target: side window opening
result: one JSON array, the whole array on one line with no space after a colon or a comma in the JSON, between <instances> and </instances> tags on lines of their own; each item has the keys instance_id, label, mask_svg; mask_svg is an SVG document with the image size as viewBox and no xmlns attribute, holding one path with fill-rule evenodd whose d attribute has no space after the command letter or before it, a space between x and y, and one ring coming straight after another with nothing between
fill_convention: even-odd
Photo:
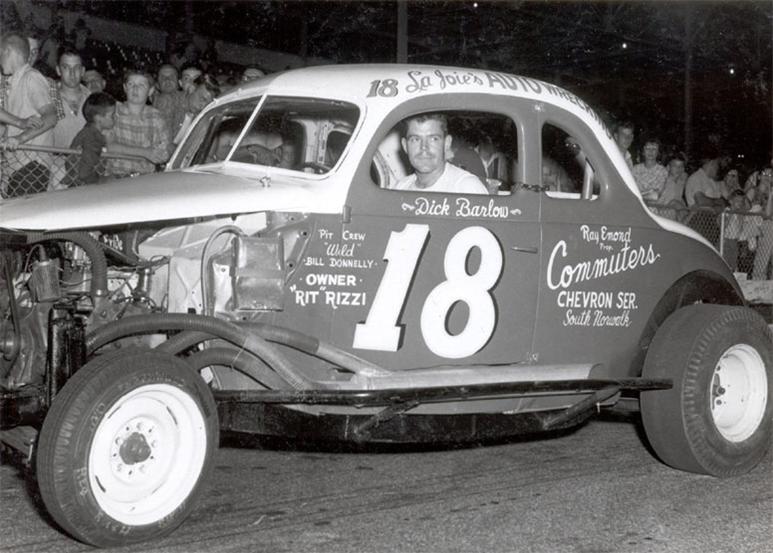
<instances>
[{"instance_id":1,"label":"side window opening","mask_svg":"<svg viewBox=\"0 0 773 553\"><path fill-rule=\"evenodd\" d=\"M474 177L483 186L473 189L460 189L446 188L433 190L431 185L423 191L454 193L509 194L512 189L518 150L518 138L516 126L511 119L501 114L469 111L424 112L403 120L382 138L372 163L370 174L375 184L384 189L419 191L419 187L405 186L409 180L419 181L421 174L437 168L431 161L446 162ZM416 134L427 132L425 127L415 123L411 137L407 135L410 121L425 121L431 119L437 114L441 115L445 123L442 149L439 143L432 154L428 145L420 146L418 141L428 139ZM422 154L421 147L428 151Z\"/></svg>"},{"instance_id":2,"label":"side window opening","mask_svg":"<svg viewBox=\"0 0 773 553\"><path fill-rule=\"evenodd\" d=\"M542 186L547 187L546 192L550 197L592 200L598 196L599 187L592 161L586 154L581 142L561 127L546 122L542 128L542 155L541 159L542 175Z\"/></svg>"}]
</instances>

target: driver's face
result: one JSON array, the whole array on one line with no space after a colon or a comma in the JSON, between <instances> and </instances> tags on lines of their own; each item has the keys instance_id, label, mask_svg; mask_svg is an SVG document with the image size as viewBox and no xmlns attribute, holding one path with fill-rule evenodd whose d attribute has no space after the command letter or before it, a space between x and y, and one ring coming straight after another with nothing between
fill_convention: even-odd
<instances>
[{"instance_id":1,"label":"driver's face","mask_svg":"<svg viewBox=\"0 0 773 553\"><path fill-rule=\"evenodd\" d=\"M417 121L413 120L409 122L405 138L403 138L403 145L412 166L417 173L431 173L444 167L446 159L445 155L446 149L450 144L450 136L445 134L440 121L431 119L424 121Z\"/></svg>"}]
</instances>

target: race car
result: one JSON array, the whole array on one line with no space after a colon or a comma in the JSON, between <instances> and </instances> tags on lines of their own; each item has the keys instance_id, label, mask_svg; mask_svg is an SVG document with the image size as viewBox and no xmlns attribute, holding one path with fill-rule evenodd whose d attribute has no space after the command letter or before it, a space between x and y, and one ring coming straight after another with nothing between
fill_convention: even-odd
<instances>
[{"instance_id":1,"label":"race car","mask_svg":"<svg viewBox=\"0 0 773 553\"><path fill-rule=\"evenodd\" d=\"M638 402L649 445L664 463L681 470L728 478L752 470L767 452L773 421L773 338L764 318L747 306L733 274L709 242L688 228L649 212L602 117L571 92L535 79L488 70L412 65L305 67L246 84L211 103L194 121L164 172L4 201L0 206L3 269L0 275L2 442L32 462L46 508L65 533L97 547L126 544L167 535L192 511L209 473L221 430L308 440L375 442L473 441L570 427L619 402ZM481 184L477 193L406 189L404 183L418 170L407 153L407 120L418 117L441 119L442 158Z\"/></svg>"}]
</instances>

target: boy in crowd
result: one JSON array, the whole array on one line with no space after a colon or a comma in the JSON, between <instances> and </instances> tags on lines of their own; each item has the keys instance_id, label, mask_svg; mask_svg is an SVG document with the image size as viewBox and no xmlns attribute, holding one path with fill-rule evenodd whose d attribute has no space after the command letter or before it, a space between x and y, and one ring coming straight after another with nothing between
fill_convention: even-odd
<instances>
[{"instance_id":1,"label":"boy in crowd","mask_svg":"<svg viewBox=\"0 0 773 553\"><path fill-rule=\"evenodd\" d=\"M107 144L105 133L114 127L116 106L116 101L109 93L98 92L88 96L82 109L86 124L74 138L70 146L74 149L79 149L83 151L74 165L68 172L70 186L99 183L100 175L97 170L101 157L101 153Z\"/></svg>"},{"instance_id":2,"label":"boy in crowd","mask_svg":"<svg viewBox=\"0 0 773 553\"><path fill-rule=\"evenodd\" d=\"M115 126L107 135L108 148L110 152L132 156L138 156L145 159L111 159L108 164L108 171L111 176L120 177L151 173L155 171L155 165L163 163L169 158L169 130L161 113L155 108L147 104L152 82L150 75L140 69L131 69L126 72L124 80L124 89L127 100L116 104Z\"/></svg>"}]
</instances>

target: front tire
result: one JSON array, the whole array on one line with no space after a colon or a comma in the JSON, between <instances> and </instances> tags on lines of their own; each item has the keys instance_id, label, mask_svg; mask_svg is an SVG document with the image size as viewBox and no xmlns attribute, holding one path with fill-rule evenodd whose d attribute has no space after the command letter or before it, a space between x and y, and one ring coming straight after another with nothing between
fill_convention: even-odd
<instances>
[{"instance_id":1,"label":"front tire","mask_svg":"<svg viewBox=\"0 0 773 553\"><path fill-rule=\"evenodd\" d=\"M764 320L752 310L744 307L698 304L684 307L672 314L658 330L646 357L643 373L644 378L672 378L675 384L671 390L641 392L641 412L646 435L657 455L667 464L682 470L722 477L728 477L746 473L759 463L770 445L773 420L773 338Z\"/></svg>"},{"instance_id":2,"label":"front tire","mask_svg":"<svg viewBox=\"0 0 773 553\"><path fill-rule=\"evenodd\" d=\"M183 361L171 355L155 351L133 350L109 354L89 362L70 379L55 400L43 423L38 443L37 477L44 504L56 522L72 536L86 543L103 547L129 544L168 534L184 520L191 510L212 467L212 458L218 442L217 412L213 397L203 380Z\"/></svg>"}]
</instances>

